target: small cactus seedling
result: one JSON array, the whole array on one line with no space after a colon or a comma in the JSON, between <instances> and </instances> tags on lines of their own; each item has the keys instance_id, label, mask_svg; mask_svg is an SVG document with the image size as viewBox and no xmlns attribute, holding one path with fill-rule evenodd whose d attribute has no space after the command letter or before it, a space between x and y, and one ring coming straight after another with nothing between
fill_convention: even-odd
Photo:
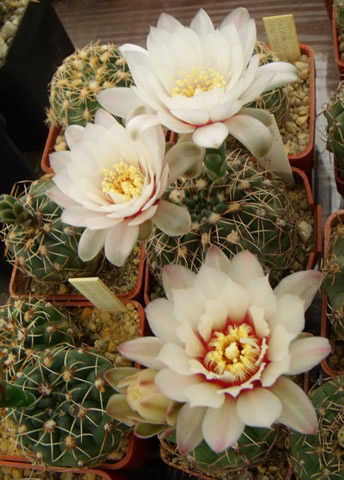
<instances>
[{"instance_id":1,"label":"small cactus seedling","mask_svg":"<svg viewBox=\"0 0 344 480\"><path fill-rule=\"evenodd\" d=\"M0 308L0 337L1 341L0 354L0 364L4 371L4 376L9 383L16 373L30 362L31 353L35 351L39 351L62 342L73 343L73 334L76 329L72 324L69 312L64 308L50 303L42 299L32 298L25 298L18 300L14 300L10 299L7 304Z\"/></svg>"},{"instance_id":2,"label":"small cactus seedling","mask_svg":"<svg viewBox=\"0 0 344 480\"><path fill-rule=\"evenodd\" d=\"M304 435L294 432L290 435L292 459L294 470L300 480L342 480L344 469L344 412L343 408L344 400L344 376L339 376L333 378L314 390L311 394L311 399L317 411L318 419L318 433L314 435Z\"/></svg>"},{"instance_id":3,"label":"small cactus seedling","mask_svg":"<svg viewBox=\"0 0 344 480\"><path fill-rule=\"evenodd\" d=\"M96 99L97 93L106 88L131 86L133 82L127 64L117 48L112 44L101 45L95 42L77 51L65 59L54 75L50 85L50 109L48 113L48 124L60 126L65 129L68 125L75 124L85 126L87 122L93 122L95 113L100 106Z\"/></svg>"},{"instance_id":4,"label":"small cactus seedling","mask_svg":"<svg viewBox=\"0 0 344 480\"><path fill-rule=\"evenodd\" d=\"M62 209L48 197L47 191L55 185L49 178L42 178L26 186L22 195L0 195L0 220L3 224L2 237L5 243L8 257L11 262L17 261L18 269L28 276L40 281L66 282L69 277L90 275L96 271L101 260L99 256L89 262L83 262L78 256L78 245L83 229L65 224L61 221Z\"/></svg>"},{"instance_id":5,"label":"small cactus seedling","mask_svg":"<svg viewBox=\"0 0 344 480\"><path fill-rule=\"evenodd\" d=\"M35 402L30 406L22 410L13 409L9 410L9 416L16 424L16 439L23 453L34 462L57 467L84 467L98 464L105 460L106 456L119 448L123 432L129 428L124 425L113 421L105 412L106 405L114 390L103 379L104 372L113 368L113 364L95 349L85 347L77 349L67 344L61 344L33 355L35 362L25 367L12 384L35 396Z\"/></svg>"},{"instance_id":6,"label":"small cactus seedling","mask_svg":"<svg viewBox=\"0 0 344 480\"><path fill-rule=\"evenodd\" d=\"M326 293L328 297L331 309L330 313L328 317L336 337L340 340L344 340L344 224L339 223L331 229L330 240L330 250L326 260L321 268L324 275L324 280L322 284L322 288Z\"/></svg>"}]
</instances>

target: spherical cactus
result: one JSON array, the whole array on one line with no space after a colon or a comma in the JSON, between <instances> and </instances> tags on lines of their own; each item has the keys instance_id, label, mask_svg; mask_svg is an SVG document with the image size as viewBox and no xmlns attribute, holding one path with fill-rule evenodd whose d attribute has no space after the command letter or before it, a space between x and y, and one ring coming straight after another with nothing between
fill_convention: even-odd
<instances>
[{"instance_id":1,"label":"spherical cactus","mask_svg":"<svg viewBox=\"0 0 344 480\"><path fill-rule=\"evenodd\" d=\"M194 271L198 271L210 244L218 245L230 258L239 251L247 249L256 254L266 270L270 272L270 279L274 283L286 274L292 263L293 251L300 240L296 224L295 208L299 208L300 204L293 206L287 195L285 185L270 172L265 171L246 157L241 158L232 151L232 156L227 162L226 176L212 182L204 171L197 179L181 181L171 187L167 192L169 200L188 208L192 221L191 231L184 235L170 238L156 227L146 245L147 255L153 275L159 279L163 265L169 264L181 264Z\"/></svg>"},{"instance_id":2,"label":"spherical cactus","mask_svg":"<svg viewBox=\"0 0 344 480\"><path fill-rule=\"evenodd\" d=\"M42 178L25 187L24 195L0 195L0 220L3 224L2 236L6 246L8 257L11 261L17 260L18 269L27 275L41 281L64 282L70 277L92 275L99 267L101 260L100 255L90 262L83 262L78 256L78 245L83 229L65 224L61 221L62 209L48 197L47 191L55 185L49 178Z\"/></svg>"},{"instance_id":3,"label":"spherical cactus","mask_svg":"<svg viewBox=\"0 0 344 480\"><path fill-rule=\"evenodd\" d=\"M0 364L4 372L4 376L8 382L12 379L21 368L30 362L31 353L42 350L62 342L73 343L73 336L76 331L68 311L62 307L50 303L42 299L32 298L24 298L19 300L9 299L8 303L0 308L0 337L1 341L0 358Z\"/></svg>"},{"instance_id":4,"label":"spherical cactus","mask_svg":"<svg viewBox=\"0 0 344 480\"><path fill-rule=\"evenodd\" d=\"M302 435L293 431L290 438L291 444L291 453L294 470L300 480L338 480L343 478L344 448L343 438L344 426L344 413L343 409L344 399L344 376L339 376L333 378L314 390L311 394L311 400L317 411L318 419L318 433L314 435Z\"/></svg>"},{"instance_id":5,"label":"spherical cactus","mask_svg":"<svg viewBox=\"0 0 344 480\"><path fill-rule=\"evenodd\" d=\"M328 297L330 305L330 313L328 317L334 332L338 339L344 340L344 225L339 222L331 231L330 246L330 250L327 258L322 265L322 271L324 275L324 280L322 284L322 288L326 293Z\"/></svg>"},{"instance_id":6,"label":"spherical cactus","mask_svg":"<svg viewBox=\"0 0 344 480\"><path fill-rule=\"evenodd\" d=\"M67 344L60 344L54 347L33 355L35 359L35 363L24 368L13 384L34 395L37 400L29 407L21 410L13 409L9 410L9 415L16 425L16 439L23 453L34 462L57 467L63 466L70 467L76 466L83 467L95 465L104 461L107 455L119 448L123 433L129 428L124 425L114 422L105 412L106 405L114 390L102 379L105 372L114 365L95 349L86 347L77 349Z\"/></svg>"},{"instance_id":7,"label":"spherical cactus","mask_svg":"<svg viewBox=\"0 0 344 480\"><path fill-rule=\"evenodd\" d=\"M344 164L344 81L341 81L336 90L331 96L331 100L324 113L327 120L327 149L335 155L336 160L340 176L343 178Z\"/></svg>"},{"instance_id":8,"label":"spherical cactus","mask_svg":"<svg viewBox=\"0 0 344 480\"><path fill-rule=\"evenodd\" d=\"M87 122L92 122L96 111L100 106L96 99L97 94L104 88L121 87L130 87L133 83L127 64L117 48L112 44L101 45L97 43L93 43L77 51L65 59L54 75L50 85L50 109L48 113L48 123L65 128L72 124L85 126Z\"/></svg>"},{"instance_id":9,"label":"spherical cactus","mask_svg":"<svg viewBox=\"0 0 344 480\"><path fill-rule=\"evenodd\" d=\"M261 94L259 98L247 105L246 107L263 109L268 111L273 114L279 127L283 126L285 122L288 111L289 103L289 99L286 87L278 87ZM257 41L254 51L254 54L259 54L259 64L262 65L272 62L279 61L279 59L264 42Z\"/></svg>"}]
</instances>

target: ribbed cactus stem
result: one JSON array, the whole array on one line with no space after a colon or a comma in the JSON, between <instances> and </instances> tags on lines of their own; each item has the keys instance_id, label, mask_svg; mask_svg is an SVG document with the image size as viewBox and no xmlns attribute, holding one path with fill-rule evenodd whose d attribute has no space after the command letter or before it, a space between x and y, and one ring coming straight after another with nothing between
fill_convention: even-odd
<instances>
[{"instance_id":1,"label":"ribbed cactus stem","mask_svg":"<svg viewBox=\"0 0 344 480\"><path fill-rule=\"evenodd\" d=\"M339 430L337 434L338 443L340 447L344 449L344 426L342 426Z\"/></svg>"}]
</instances>

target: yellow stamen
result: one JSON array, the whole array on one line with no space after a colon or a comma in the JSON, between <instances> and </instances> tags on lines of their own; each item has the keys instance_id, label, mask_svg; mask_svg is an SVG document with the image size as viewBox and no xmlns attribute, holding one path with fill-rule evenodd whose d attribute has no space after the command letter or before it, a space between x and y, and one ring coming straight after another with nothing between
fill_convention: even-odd
<instances>
[{"instance_id":1,"label":"yellow stamen","mask_svg":"<svg viewBox=\"0 0 344 480\"><path fill-rule=\"evenodd\" d=\"M227 329L227 333L220 332L216 332L214 338L212 338L208 345L209 349L204 359L205 366L220 375L224 374L226 371L230 373L234 376L235 381L244 381L258 369L257 363L260 353L260 348L258 339L254 336L253 331L251 326L247 324L243 324L238 326L229 325Z\"/></svg>"},{"instance_id":2,"label":"yellow stamen","mask_svg":"<svg viewBox=\"0 0 344 480\"><path fill-rule=\"evenodd\" d=\"M114 165L112 170L106 169L103 170L104 177L102 183L102 191L109 194L112 192L120 194L124 196L124 200L127 201L140 196L143 188L144 180L143 173L136 167L132 165L128 165L122 161Z\"/></svg>"},{"instance_id":3,"label":"yellow stamen","mask_svg":"<svg viewBox=\"0 0 344 480\"><path fill-rule=\"evenodd\" d=\"M206 69L202 67L201 68L193 67L191 73L186 74L182 71L177 72L180 78L175 80L175 87L172 92L173 97L178 95L182 96L191 97L203 91L207 91L211 90L215 87L226 88L226 82L223 75L211 68Z\"/></svg>"}]
</instances>

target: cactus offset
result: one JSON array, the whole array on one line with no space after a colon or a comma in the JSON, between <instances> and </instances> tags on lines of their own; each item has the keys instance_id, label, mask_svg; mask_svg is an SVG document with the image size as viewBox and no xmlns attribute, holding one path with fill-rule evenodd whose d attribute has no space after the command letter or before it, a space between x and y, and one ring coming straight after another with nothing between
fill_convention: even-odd
<instances>
[{"instance_id":1,"label":"cactus offset","mask_svg":"<svg viewBox=\"0 0 344 480\"><path fill-rule=\"evenodd\" d=\"M0 309L0 337L1 341L0 360L0 364L4 371L4 375L7 381L10 381L23 366L30 362L30 356L33 351L39 351L62 342L66 342L73 343L73 335L76 329L72 324L70 314L66 309L37 298L26 298L14 301L10 299L7 304Z\"/></svg>"},{"instance_id":2,"label":"cactus offset","mask_svg":"<svg viewBox=\"0 0 344 480\"><path fill-rule=\"evenodd\" d=\"M65 59L54 75L50 85L50 109L48 113L48 122L53 125L57 125L65 128L72 124L85 126L87 122L93 122L95 112L100 106L96 99L97 93L106 88L131 86L133 82L127 64L117 48L112 44L101 45L95 42L77 51Z\"/></svg>"},{"instance_id":3,"label":"cactus offset","mask_svg":"<svg viewBox=\"0 0 344 480\"><path fill-rule=\"evenodd\" d=\"M0 220L4 225L1 233L6 246L8 258L12 261L17 260L18 268L26 275L42 281L65 282L70 277L90 275L96 271L101 260L99 256L92 261L84 262L78 257L78 242L84 229L64 224L61 220L62 209L48 197L47 192L54 184L51 180L46 178L34 182L25 188L24 194L20 196L0 195Z\"/></svg>"},{"instance_id":4,"label":"cactus offset","mask_svg":"<svg viewBox=\"0 0 344 480\"><path fill-rule=\"evenodd\" d=\"M20 410L9 410L9 415L16 425L16 439L24 454L34 462L56 467L65 466L75 466L84 467L98 464L105 460L106 456L119 448L122 435L128 427L113 421L105 412L106 404L113 391L103 379L104 372L114 365L96 350L86 347L77 349L67 344L61 344L33 355L35 363L24 368L13 384L26 392L32 393L36 398L35 402L28 408Z\"/></svg>"},{"instance_id":5,"label":"cactus offset","mask_svg":"<svg viewBox=\"0 0 344 480\"><path fill-rule=\"evenodd\" d=\"M167 191L170 201L186 206L191 214L192 224L190 232L180 237L170 237L156 228L147 243L146 248L152 272L158 279L164 265L171 263L183 265L197 272L211 243L217 245L230 257L242 250L247 249L256 254L266 270L271 272L270 277L274 283L286 274L292 263L293 250L299 241L295 210L299 205L293 206L287 196L284 184L271 173L263 170L247 158L241 158L233 151L232 158L227 159L227 176L211 182L205 172L195 180L180 181Z\"/></svg>"},{"instance_id":6,"label":"cactus offset","mask_svg":"<svg viewBox=\"0 0 344 480\"><path fill-rule=\"evenodd\" d=\"M344 445L343 441L344 425L344 413L343 409L344 399L344 376L339 376L333 378L314 390L311 394L311 399L317 411L318 419L318 433L314 435L302 435L293 431L291 438L291 445L292 459L294 470L300 480L340 480L343 478L344 464Z\"/></svg>"},{"instance_id":7,"label":"cactus offset","mask_svg":"<svg viewBox=\"0 0 344 480\"><path fill-rule=\"evenodd\" d=\"M321 287L326 293L328 297L331 309L331 311L328 317L334 332L338 339L344 340L344 291L343 287L344 283L344 225L340 222L331 230L330 241L330 249L327 260L324 263L322 267L322 271L325 277Z\"/></svg>"}]
</instances>

